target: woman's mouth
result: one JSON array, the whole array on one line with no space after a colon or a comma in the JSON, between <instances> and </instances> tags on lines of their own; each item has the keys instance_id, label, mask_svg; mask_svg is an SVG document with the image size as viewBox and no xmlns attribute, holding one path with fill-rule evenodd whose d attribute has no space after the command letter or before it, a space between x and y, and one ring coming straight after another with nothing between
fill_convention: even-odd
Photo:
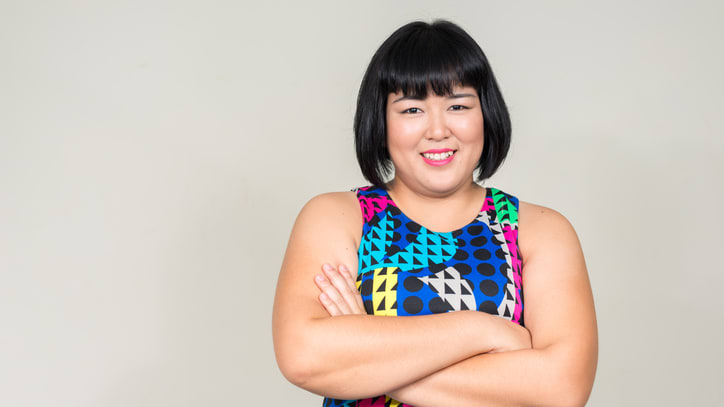
<instances>
[{"instance_id":1,"label":"woman's mouth","mask_svg":"<svg viewBox=\"0 0 724 407\"><path fill-rule=\"evenodd\" d=\"M443 160L453 155L455 153L452 151L446 151L448 152L438 153L422 153L423 157L424 157L430 160L434 160L436 161Z\"/></svg>"},{"instance_id":2,"label":"woman's mouth","mask_svg":"<svg viewBox=\"0 0 724 407\"><path fill-rule=\"evenodd\" d=\"M443 150L437 151L432 150L425 152L421 153L421 156L426 163L435 166L441 166L446 164L450 162L454 158L455 150Z\"/></svg>"}]
</instances>

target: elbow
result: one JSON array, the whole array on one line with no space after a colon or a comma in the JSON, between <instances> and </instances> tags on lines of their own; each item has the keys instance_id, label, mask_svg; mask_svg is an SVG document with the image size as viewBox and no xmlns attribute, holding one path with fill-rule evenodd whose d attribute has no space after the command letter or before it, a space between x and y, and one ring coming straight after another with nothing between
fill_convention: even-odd
<instances>
[{"instance_id":1,"label":"elbow","mask_svg":"<svg viewBox=\"0 0 724 407\"><path fill-rule=\"evenodd\" d=\"M544 364L549 367L544 375L545 379L540 383L542 392L545 396L540 399L545 400L539 404L547 406L580 407L585 405L590 397L595 377L597 365L597 348L595 344L582 350L581 347L553 346L546 351L549 357Z\"/></svg>"},{"instance_id":2,"label":"elbow","mask_svg":"<svg viewBox=\"0 0 724 407\"><path fill-rule=\"evenodd\" d=\"M561 399L559 404L555 404L556 406L571 407L581 407L585 406L588 400L591 391L581 390L577 390L579 391L574 391L566 395Z\"/></svg>"},{"instance_id":3,"label":"elbow","mask_svg":"<svg viewBox=\"0 0 724 407\"><path fill-rule=\"evenodd\" d=\"M537 402L532 404L541 407L580 407L585 405L589 397L590 391L577 380L569 378L562 377L555 375L551 375L548 380L541 382L540 385L545 387L537 391Z\"/></svg>"},{"instance_id":4,"label":"elbow","mask_svg":"<svg viewBox=\"0 0 724 407\"><path fill-rule=\"evenodd\" d=\"M550 375L547 385L549 390L547 396L549 403L544 403L551 406L570 407L578 407L585 406L590 396L593 384L595 369L585 368L586 367L577 368L569 366L561 369L555 374Z\"/></svg>"},{"instance_id":5,"label":"elbow","mask_svg":"<svg viewBox=\"0 0 724 407\"><path fill-rule=\"evenodd\" d=\"M567 407L580 407L585 406L590 394L590 389L587 390L580 386L572 386L570 391L557 395L554 403L550 404L554 406Z\"/></svg>"},{"instance_id":6,"label":"elbow","mask_svg":"<svg viewBox=\"0 0 724 407\"><path fill-rule=\"evenodd\" d=\"M315 335L310 334L311 329L299 330L296 335L287 335L283 337L275 338L275 353L277 364L282 374L288 381L296 386L314 393L321 394L325 392L330 376L330 364L324 362L325 358L323 342L315 339Z\"/></svg>"},{"instance_id":7,"label":"elbow","mask_svg":"<svg viewBox=\"0 0 724 407\"><path fill-rule=\"evenodd\" d=\"M283 376L291 383L300 388L306 388L312 375L311 370L307 364L300 360L301 358L298 357L294 358L277 358L278 365Z\"/></svg>"},{"instance_id":8,"label":"elbow","mask_svg":"<svg viewBox=\"0 0 724 407\"><path fill-rule=\"evenodd\" d=\"M356 387L351 386L340 366L324 354L323 348L318 341L314 341L309 335L299 335L302 337L275 347L277 364L282 374L289 382L298 387L316 394L342 399L349 398L357 398Z\"/></svg>"},{"instance_id":9,"label":"elbow","mask_svg":"<svg viewBox=\"0 0 724 407\"><path fill-rule=\"evenodd\" d=\"M308 389L309 384L314 375L314 370L308 350L298 341L294 343L282 344L275 346L275 353L278 366L283 376L291 383L301 388Z\"/></svg>"}]
</instances>

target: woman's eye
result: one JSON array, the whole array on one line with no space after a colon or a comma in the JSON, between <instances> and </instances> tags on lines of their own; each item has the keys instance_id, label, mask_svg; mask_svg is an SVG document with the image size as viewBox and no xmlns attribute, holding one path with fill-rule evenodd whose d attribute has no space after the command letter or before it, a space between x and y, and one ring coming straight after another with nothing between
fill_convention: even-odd
<instances>
[{"instance_id":1,"label":"woman's eye","mask_svg":"<svg viewBox=\"0 0 724 407\"><path fill-rule=\"evenodd\" d=\"M414 107L410 108L409 108L403 111L402 113L419 113L422 111L418 108Z\"/></svg>"},{"instance_id":2,"label":"woman's eye","mask_svg":"<svg viewBox=\"0 0 724 407\"><path fill-rule=\"evenodd\" d=\"M449 108L452 110L462 110L469 109L466 106L460 105L454 105Z\"/></svg>"}]
</instances>

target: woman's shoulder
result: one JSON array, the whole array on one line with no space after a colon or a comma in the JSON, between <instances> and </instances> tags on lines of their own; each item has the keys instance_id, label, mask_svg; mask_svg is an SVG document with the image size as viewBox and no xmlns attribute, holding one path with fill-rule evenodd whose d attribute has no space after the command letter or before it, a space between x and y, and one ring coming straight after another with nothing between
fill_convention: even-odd
<instances>
[{"instance_id":1,"label":"woman's shoulder","mask_svg":"<svg viewBox=\"0 0 724 407\"><path fill-rule=\"evenodd\" d=\"M348 210L353 208L357 209L359 206L355 190L350 191L328 192L317 195L313 197L307 202L301 212L322 212L331 215L344 213Z\"/></svg>"},{"instance_id":2,"label":"woman's shoulder","mask_svg":"<svg viewBox=\"0 0 724 407\"><path fill-rule=\"evenodd\" d=\"M548 207L524 201L520 201L519 206L519 228L518 237L521 250L525 255L529 255L539 251L544 251L549 249L553 246L559 246L562 244L568 246L578 246L579 244L577 235L571 223L563 214L556 210Z\"/></svg>"},{"instance_id":3,"label":"woman's shoulder","mask_svg":"<svg viewBox=\"0 0 724 407\"><path fill-rule=\"evenodd\" d=\"M365 199L386 195L386 190L372 185L354 188L348 191L332 192L323 193L315 196L310 199L305 206L305 210L317 212L318 211L336 213L341 214L345 213L349 215L347 211L351 211L355 214L360 214L360 206Z\"/></svg>"},{"instance_id":4,"label":"woman's shoulder","mask_svg":"<svg viewBox=\"0 0 724 407\"><path fill-rule=\"evenodd\" d=\"M566 217L558 211L549 207L544 206L520 200L519 203L519 215L521 227L525 226L526 227L532 229L542 228L547 229L552 226L561 227L572 227Z\"/></svg>"},{"instance_id":5,"label":"woman's shoulder","mask_svg":"<svg viewBox=\"0 0 724 407\"><path fill-rule=\"evenodd\" d=\"M313 197L304 205L297 219L297 224L308 224L319 231L330 229L346 229L356 234L362 222L362 217L355 191L343 191L341 192L329 192L320 194Z\"/></svg>"}]
</instances>

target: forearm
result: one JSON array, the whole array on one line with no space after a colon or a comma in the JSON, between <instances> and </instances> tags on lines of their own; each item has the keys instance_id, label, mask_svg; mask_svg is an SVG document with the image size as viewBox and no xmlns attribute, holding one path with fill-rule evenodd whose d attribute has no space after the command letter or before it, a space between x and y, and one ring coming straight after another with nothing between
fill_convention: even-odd
<instances>
[{"instance_id":1,"label":"forearm","mask_svg":"<svg viewBox=\"0 0 724 407\"><path fill-rule=\"evenodd\" d=\"M534 349L478 355L465 360L434 373L420 380L389 393L394 399L419 407L450 405L465 407L480 406L580 406L584 405L590 393L595 372L596 359L594 354L589 354L585 360L576 360L562 347L550 347L543 349Z\"/></svg>"},{"instance_id":2,"label":"forearm","mask_svg":"<svg viewBox=\"0 0 724 407\"><path fill-rule=\"evenodd\" d=\"M313 392L336 398L360 398L376 396L408 384L477 354L493 350L505 337L503 321L496 317L473 311L410 317L387 317L364 315L350 315L315 319L303 325L303 329L297 330L294 352L287 359L293 373L289 378L297 385Z\"/></svg>"}]
</instances>

